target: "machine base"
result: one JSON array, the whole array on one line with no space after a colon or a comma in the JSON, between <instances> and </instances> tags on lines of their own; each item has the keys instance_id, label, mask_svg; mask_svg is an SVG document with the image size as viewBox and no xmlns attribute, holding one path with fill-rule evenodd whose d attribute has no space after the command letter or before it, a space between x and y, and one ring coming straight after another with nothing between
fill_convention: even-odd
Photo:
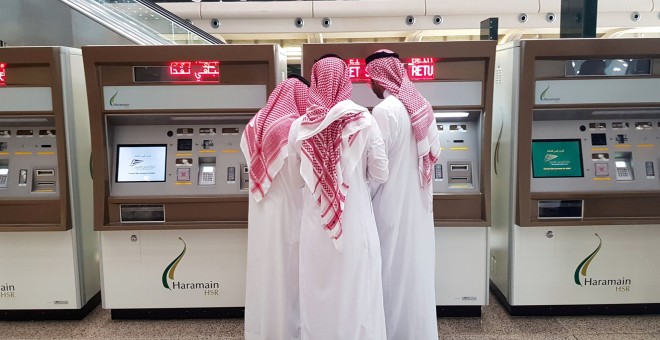
<instances>
[{"instance_id":1,"label":"machine base","mask_svg":"<svg viewBox=\"0 0 660 340\"><path fill-rule=\"evenodd\" d=\"M111 309L111 318L114 320L129 319L210 319L233 318L243 318L245 307L221 307L219 308L162 308L140 309Z\"/></svg>"},{"instance_id":2,"label":"machine base","mask_svg":"<svg viewBox=\"0 0 660 340\"><path fill-rule=\"evenodd\" d=\"M660 314L660 303L642 304L608 304L586 305L536 305L514 306L510 305L504 295L494 283L490 280L490 289L498 300L511 316L575 316L598 315L637 315Z\"/></svg>"},{"instance_id":3,"label":"machine base","mask_svg":"<svg viewBox=\"0 0 660 340\"><path fill-rule=\"evenodd\" d=\"M45 320L82 320L101 303L101 293L100 291L95 295L80 309L53 309L31 310L0 310L0 321L22 321Z\"/></svg>"},{"instance_id":4,"label":"machine base","mask_svg":"<svg viewBox=\"0 0 660 340\"><path fill-rule=\"evenodd\" d=\"M481 317L482 313L482 306L436 306L436 311L437 317Z\"/></svg>"}]
</instances>

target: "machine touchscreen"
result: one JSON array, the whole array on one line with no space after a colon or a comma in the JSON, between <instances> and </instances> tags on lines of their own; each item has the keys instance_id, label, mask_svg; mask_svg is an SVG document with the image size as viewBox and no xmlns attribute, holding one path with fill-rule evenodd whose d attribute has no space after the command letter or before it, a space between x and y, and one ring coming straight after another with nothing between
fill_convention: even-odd
<instances>
[{"instance_id":1,"label":"machine touchscreen","mask_svg":"<svg viewBox=\"0 0 660 340\"><path fill-rule=\"evenodd\" d=\"M135 182L165 182L166 158L167 145L118 145L116 167L116 183Z\"/></svg>"},{"instance_id":2,"label":"machine touchscreen","mask_svg":"<svg viewBox=\"0 0 660 340\"><path fill-rule=\"evenodd\" d=\"M578 177L583 177L583 173L581 143L579 139L569 139L563 140L550 139L546 140L532 140L532 158L533 178Z\"/></svg>"}]
</instances>

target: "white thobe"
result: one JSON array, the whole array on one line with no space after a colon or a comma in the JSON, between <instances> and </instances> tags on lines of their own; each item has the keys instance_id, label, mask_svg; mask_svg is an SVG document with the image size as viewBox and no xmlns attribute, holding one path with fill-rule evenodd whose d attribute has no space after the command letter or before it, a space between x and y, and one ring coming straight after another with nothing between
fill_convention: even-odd
<instances>
[{"instance_id":1,"label":"white thobe","mask_svg":"<svg viewBox=\"0 0 660 340\"><path fill-rule=\"evenodd\" d=\"M337 250L328 234L323 228L321 220L321 209L308 188L303 188L303 208L300 241L300 277L301 339L306 340L386 340L381 277L381 258L378 236L370 198L369 180L380 183L386 182L388 176L387 161L381 135L377 125L369 114L365 113L371 125L359 133L370 134L363 151L358 154L360 159L352 175L343 178L349 186L347 193L342 217L343 237L342 251ZM290 146L295 140L301 120L292 123L290 138ZM300 169L300 148L296 146L289 155L296 153L297 164L291 163L296 169ZM303 178L299 176L299 185L304 186Z\"/></svg>"},{"instance_id":2,"label":"white thobe","mask_svg":"<svg viewBox=\"0 0 660 340\"><path fill-rule=\"evenodd\" d=\"M288 162L291 157L287 157L281 169L275 176L264 198L258 202L251 196L249 200L248 227L248 243L245 310L245 340L287 340L300 338L300 326L298 276L300 221L302 193L299 186L295 186ZM246 143L242 140L241 147L249 165L249 156Z\"/></svg>"},{"instance_id":3,"label":"white thobe","mask_svg":"<svg viewBox=\"0 0 660 340\"><path fill-rule=\"evenodd\" d=\"M384 301L388 339L396 340L409 339L421 340L438 339L435 297L435 242L432 206L432 188L425 190L420 187L416 141L411 125L409 114L400 100L386 92L387 97L373 109L373 115L381 130L386 147L389 161L389 181L374 190L373 204L382 251ZM439 152L439 142L437 125L429 129L429 138L431 149Z\"/></svg>"}]
</instances>

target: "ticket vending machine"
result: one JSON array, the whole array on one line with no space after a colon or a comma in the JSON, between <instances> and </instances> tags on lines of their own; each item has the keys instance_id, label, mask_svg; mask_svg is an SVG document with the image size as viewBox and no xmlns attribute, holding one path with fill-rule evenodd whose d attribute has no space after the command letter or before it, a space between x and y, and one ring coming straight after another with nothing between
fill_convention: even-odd
<instances>
[{"instance_id":1,"label":"ticket vending machine","mask_svg":"<svg viewBox=\"0 0 660 340\"><path fill-rule=\"evenodd\" d=\"M398 53L416 87L433 106L441 139L442 151L435 168L433 180L436 245L436 303L438 316L481 316L481 307L488 303L488 245L490 174L490 153L491 111L494 63L496 43L492 41L460 42L374 43L330 44L303 44L303 72L306 77L310 77L313 61L326 54L333 53L343 57L349 66L353 85L352 99L357 103L371 109L380 102L368 86L369 78L365 71L365 58L379 49L389 49Z\"/></svg>"},{"instance_id":2,"label":"ticket vending machine","mask_svg":"<svg viewBox=\"0 0 660 340\"><path fill-rule=\"evenodd\" d=\"M61 319L81 319L100 303L100 287L97 239L92 227L92 181L89 165L91 150L82 56L80 50L59 47L0 48L0 320Z\"/></svg>"},{"instance_id":3,"label":"ticket vending machine","mask_svg":"<svg viewBox=\"0 0 660 340\"><path fill-rule=\"evenodd\" d=\"M660 271L656 260L660 257L660 176L658 170L660 159L660 39L567 39L539 41L518 41L498 47L493 122L493 184L491 246L491 287L512 315L624 314L660 312Z\"/></svg>"},{"instance_id":4,"label":"ticket vending machine","mask_svg":"<svg viewBox=\"0 0 660 340\"><path fill-rule=\"evenodd\" d=\"M213 46L123 46L83 47L89 98L93 150L95 229L100 231L103 293L103 307L112 310L112 318L210 317L243 313L247 249L248 167L239 146L243 129L248 121L266 102L268 95L282 77L278 71L285 62L276 45L219 45Z\"/></svg>"}]
</instances>

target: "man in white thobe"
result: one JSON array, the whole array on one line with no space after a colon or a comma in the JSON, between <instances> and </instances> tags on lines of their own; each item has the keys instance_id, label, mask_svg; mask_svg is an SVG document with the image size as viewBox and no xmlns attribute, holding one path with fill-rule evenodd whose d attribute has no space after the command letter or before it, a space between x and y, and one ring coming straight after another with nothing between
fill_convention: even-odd
<instances>
[{"instance_id":1,"label":"man in white thobe","mask_svg":"<svg viewBox=\"0 0 660 340\"><path fill-rule=\"evenodd\" d=\"M406 70L395 53L385 50L373 54L367 58L367 71L371 78L372 90L383 101L374 108L372 113L382 132L388 155L390 179L372 192L374 209L382 251L384 301L388 339L395 340L411 339L420 340L438 339L435 299L435 241L432 202L431 170L440 152L439 137L431 105L421 96L407 76Z\"/></svg>"},{"instance_id":2,"label":"man in white thobe","mask_svg":"<svg viewBox=\"0 0 660 340\"><path fill-rule=\"evenodd\" d=\"M302 225L300 233L300 282L301 336L302 340L386 340L382 292L380 248L369 192L369 181L383 183L388 178L387 161L381 135L377 125L366 109L349 100L352 86L350 82L347 65L338 57L325 57L316 62L313 67L307 113L292 124L289 138L297 164L291 163L299 175L299 184L303 187Z\"/></svg>"},{"instance_id":3,"label":"man in white thobe","mask_svg":"<svg viewBox=\"0 0 660 340\"><path fill-rule=\"evenodd\" d=\"M273 90L265 107L256 114L247 125L241 141L241 148L250 167L250 189L248 227L248 242L245 313L245 340L283 340L300 339L300 321L298 280L299 242L302 196L299 186L294 185L294 177L287 164L290 160L288 142L288 135L292 122L306 111L308 92L308 82L300 77L293 77L282 82Z\"/></svg>"}]
</instances>

